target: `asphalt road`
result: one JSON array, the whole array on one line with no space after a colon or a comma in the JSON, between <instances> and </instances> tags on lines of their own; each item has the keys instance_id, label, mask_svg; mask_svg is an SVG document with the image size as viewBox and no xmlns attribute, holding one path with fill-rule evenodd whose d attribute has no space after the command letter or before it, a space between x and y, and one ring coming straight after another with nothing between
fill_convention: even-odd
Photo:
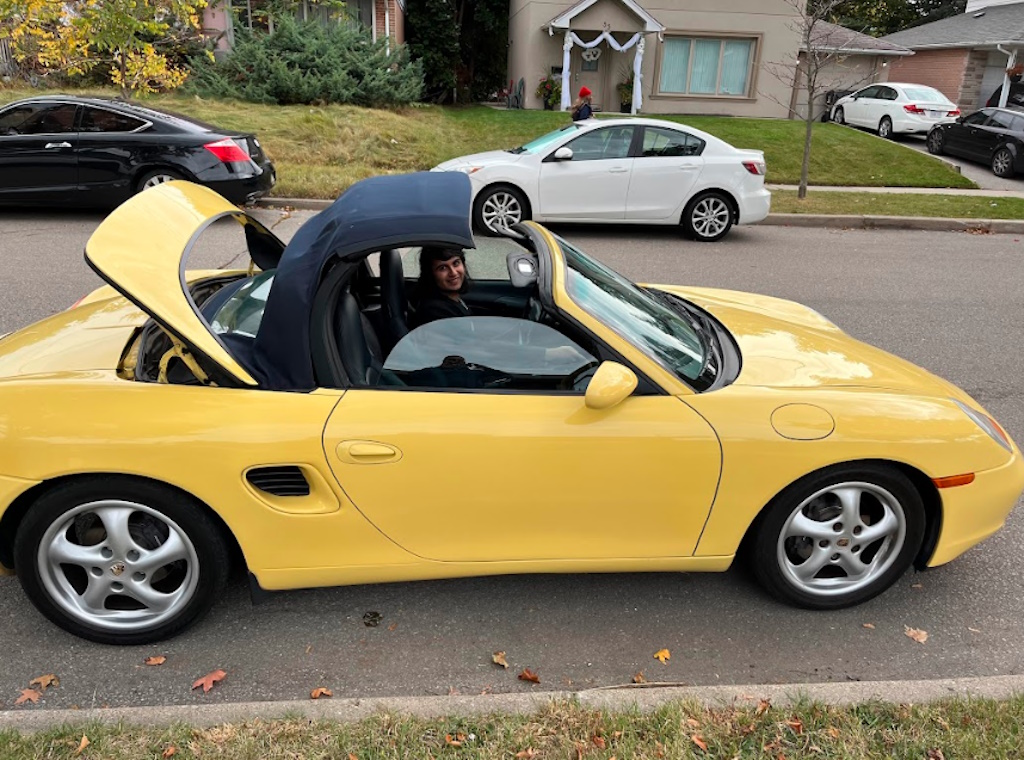
<instances>
[{"instance_id":1,"label":"asphalt road","mask_svg":"<svg viewBox=\"0 0 1024 760\"><path fill-rule=\"evenodd\" d=\"M882 597L853 609L823 614L795 610L772 601L738 569L719 575L621 575L502 577L286 592L253 607L241 579L235 582L206 619L186 634L156 646L117 648L91 644L61 632L35 612L13 577L0 577L0 710L208 703L227 701L306 699L313 687L326 686L337 696L393 696L596 687L627 683L640 670L649 681L701 684L787 683L1021 674L1024 670L1024 606L1017 549L1024 541L1024 518L1018 509L1002 532L945 568L907 576ZM558 231L637 281L682 283L757 291L805 302L860 338L914 361L964 387L988 408L1020 442L1024 439L1024 382L1020 352L1024 342L1024 240L1012 236L770 227L739 229L718 245L684 243L673 231L589 228ZM84 244L100 216L83 214L50 215L6 212L0 219L0 332L15 329L69 305L99 282L81 260ZM241 240L218 232L199 255L201 266L238 262ZM61 677L37 705L15 707L14 700L31 679L51 672ZM189 690L194 680L219 667L228 674L209 694ZM923 646L904 636L905 625L929 631ZM540 674L539 687L515 679L524 666ZM282 236L291 235L304 214L279 222ZM491 663L496 650L507 651L508 672ZM373 610L383 616L376 628L363 625L364 614ZM662 647L671 650L671 660L663 666L652 655ZM147 655L167 656L159 668L142 665ZM275 211L260 211L264 220L279 221Z\"/></svg>"}]
</instances>

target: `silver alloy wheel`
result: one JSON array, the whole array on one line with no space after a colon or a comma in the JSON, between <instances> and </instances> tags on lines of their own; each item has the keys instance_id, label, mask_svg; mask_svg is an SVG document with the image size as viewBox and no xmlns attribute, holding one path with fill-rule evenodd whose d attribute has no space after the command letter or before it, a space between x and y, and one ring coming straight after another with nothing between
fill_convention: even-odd
<instances>
[{"instance_id":1,"label":"silver alloy wheel","mask_svg":"<svg viewBox=\"0 0 1024 760\"><path fill-rule=\"evenodd\" d=\"M38 546L37 566L42 584L54 604L70 617L95 628L110 632L128 633L157 626L181 613L195 595L199 579L199 563L196 548L186 532L167 516L145 505L113 499L82 504L65 513L48 527Z\"/></svg>"},{"instance_id":2,"label":"silver alloy wheel","mask_svg":"<svg viewBox=\"0 0 1024 760\"><path fill-rule=\"evenodd\" d=\"M927 145L931 153L936 154L940 154L942 150L943 138L941 132L936 130L928 134L927 141Z\"/></svg>"},{"instance_id":3,"label":"silver alloy wheel","mask_svg":"<svg viewBox=\"0 0 1024 760\"><path fill-rule=\"evenodd\" d=\"M993 159L992 167L993 171L997 176L1004 177L1009 176L1012 169L1012 164L1013 160L1012 156L1008 150L1004 148L996 152Z\"/></svg>"},{"instance_id":4,"label":"silver alloy wheel","mask_svg":"<svg viewBox=\"0 0 1024 760\"><path fill-rule=\"evenodd\" d=\"M144 190L177 179L175 175L163 173L156 173L147 178L142 187Z\"/></svg>"},{"instance_id":5,"label":"silver alloy wheel","mask_svg":"<svg viewBox=\"0 0 1024 760\"><path fill-rule=\"evenodd\" d=\"M522 205L516 195L507 190L498 189L492 192L483 202L481 208L481 217L485 225L489 230L497 232L501 229L507 228L522 221L523 217Z\"/></svg>"},{"instance_id":6,"label":"silver alloy wheel","mask_svg":"<svg viewBox=\"0 0 1024 760\"><path fill-rule=\"evenodd\" d=\"M806 499L790 514L778 536L776 552L778 564L784 576L798 591L821 597L848 594L867 587L888 570L899 556L907 536L907 523L903 505L887 490L878 485L865 482L844 482L823 488Z\"/></svg>"},{"instance_id":7,"label":"silver alloy wheel","mask_svg":"<svg viewBox=\"0 0 1024 760\"><path fill-rule=\"evenodd\" d=\"M890 138L892 134L892 125L891 120L887 117L883 117L879 124L878 131L878 135L884 139Z\"/></svg>"},{"instance_id":8,"label":"silver alloy wheel","mask_svg":"<svg viewBox=\"0 0 1024 760\"><path fill-rule=\"evenodd\" d=\"M841 125L845 124L845 113L844 108L841 106L836 108L834 121Z\"/></svg>"},{"instance_id":9,"label":"silver alloy wheel","mask_svg":"<svg viewBox=\"0 0 1024 760\"><path fill-rule=\"evenodd\" d=\"M711 238L720 234L730 225L731 211L728 205L722 198L715 196L710 196L700 200L692 209L690 216L693 229L700 237Z\"/></svg>"}]
</instances>

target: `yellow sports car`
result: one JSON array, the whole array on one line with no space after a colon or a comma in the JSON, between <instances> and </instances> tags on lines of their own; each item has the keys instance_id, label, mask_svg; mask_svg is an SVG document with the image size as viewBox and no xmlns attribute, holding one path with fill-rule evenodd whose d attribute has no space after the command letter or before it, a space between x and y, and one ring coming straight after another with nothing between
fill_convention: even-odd
<instances>
[{"instance_id":1,"label":"yellow sports car","mask_svg":"<svg viewBox=\"0 0 1024 760\"><path fill-rule=\"evenodd\" d=\"M58 626L94 641L134 645L174 635L196 621L217 599L233 561L244 562L255 591L490 574L725 570L742 554L765 587L780 599L807 608L832 609L861 602L883 591L910 567L943 565L1000 528L1024 487L1022 454L999 425L965 392L905 361L853 339L819 314L794 302L737 292L632 283L535 223L522 223L476 248L470 229L470 184L464 174L438 172L372 178L358 183L300 229L288 245L210 189L175 181L139 194L115 210L96 230L85 250L90 265L108 284L73 307L0 341L0 563L16 572L29 599ZM185 259L204 230L231 218L241 224L253 263L248 271L186 272Z\"/></svg>"}]
</instances>

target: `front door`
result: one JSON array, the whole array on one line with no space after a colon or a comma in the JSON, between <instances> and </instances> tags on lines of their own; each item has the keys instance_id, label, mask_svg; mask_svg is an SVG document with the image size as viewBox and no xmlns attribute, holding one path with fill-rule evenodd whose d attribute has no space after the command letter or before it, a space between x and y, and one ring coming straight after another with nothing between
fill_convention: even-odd
<instances>
[{"instance_id":1,"label":"front door","mask_svg":"<svg viewBox=\"0 0 1024 760\"><path fill-rule=\"evenodd\" d=\"M572 52L572 78L573 86L570 96L570 104L575 103L581 87L586 86L592 91L592 107L596 110L602 110L611 107L613 99L607 97L604 91L605 71L604 67L608 65L609 47L603 42L593 48L587 49L574 46Z\"/></svg>"},{"instance_id":2,"label":"front door","mask_svg":"<svg viewBox=\"0 0 1024 760\"><path fill-rule=\"evenodd\" d=\"M413 554L436 561L478 561L677 557L692 555L713 500L722 460L718 440L708 423L681 400L667 395L634 395L609 410L593 410L584 405L584 390L598 363L589 349L550 326L527 320L492 317L464 317L430 322L404 337L388 357L383 369L391 387L350 389L341 398L324 431L324 447L338 482L363 515L384 534Z\"/></svg>"},{"instance_id":3,"label":"front door","mask_svg":"<svg viewBox=\"0 0 1024 760\"><path fill-rule=\"evenodd\" d=\"M554 160L554 149L541 165L539 188L540 204L536 216L546 219L624 219L633 161L631 150L635 127L631 125L617 125L592 129L565 144L574 153L569 160Z\"/></svg>"}]
</instances>

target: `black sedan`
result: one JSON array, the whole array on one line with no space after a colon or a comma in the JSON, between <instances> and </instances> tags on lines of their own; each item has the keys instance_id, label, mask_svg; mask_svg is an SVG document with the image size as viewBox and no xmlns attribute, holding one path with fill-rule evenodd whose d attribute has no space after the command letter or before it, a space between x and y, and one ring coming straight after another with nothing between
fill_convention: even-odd
<instances>
[{"instance_id":1,"label":"black sedan","mask_svg":"<svg viewBox=\"0 0 1024 760\"><path fill-rule=\"evenodd\" d=\"M242 204L267 194L276 181L275 169L254 135L220 128L190 118L112 99L59 96L46 96L12 102L0 110L0 205L60 204L111 208L145 188L177 178L204 184L235 203Z\"/></svg>"},{"instance_id":2,"label":"black sedan","mask_svg":"<svg viewBox=\"0 0 1024 760\"><path fill-rule=\"evenodd\" d=\"M930 154L949 154L990 165L994 174L1000 177L1009 178L1024 171L1024 112L1009 109L992 107L980 110L960 118L955 122L937 124L928 132L927 145Z\"/></svg>"}]
</instances>

